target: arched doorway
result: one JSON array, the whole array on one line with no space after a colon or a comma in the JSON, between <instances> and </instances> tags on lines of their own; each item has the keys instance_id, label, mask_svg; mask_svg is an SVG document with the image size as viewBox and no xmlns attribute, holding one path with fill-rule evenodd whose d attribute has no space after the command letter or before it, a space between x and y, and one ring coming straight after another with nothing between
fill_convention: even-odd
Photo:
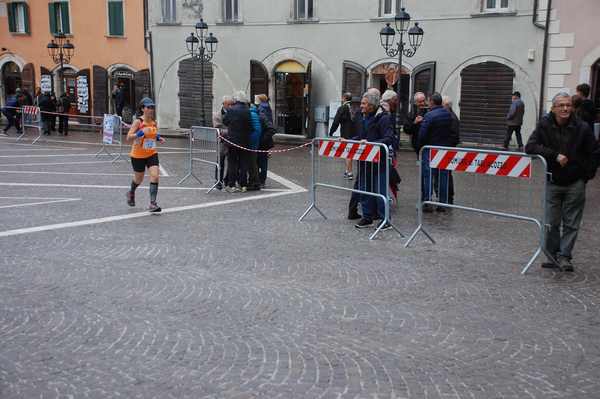
<instances>
[{"instance_id":1,"label":"arched doorway","mask_svg":"<svg viewBox=\"0 0 600 399\"><path fill-rule=\"evenodd\" d=\"M11 61L5 63L2 67L2 81L4 89L4 94L5 100L10 96L15 94L17 88L21 88L22 82L21 71L18 65Z\"/></svg>"},{"instance_id":2,"label":"arched doorway","mask_svg":"<svg viewBox=\"0 0 600 399\"><path fill-rule=\"evenodd\" d=\"M122 112L123 121L130 123L135 113L136 106L135 101L135 92L136 88L135 83L135 76L134 71L124 67L122 68L118 68L113 70L110 75L110 81L112 104L111 110L116 114L115 94L118 86L122 91L122 95L124 99L124 106Z\"/></svg>"},{"instance_id":3,"label":"arched doorway","mask_svg":"<svg viewBox=\"0 0 600 399\"><path fill-rule=\"evenodd\" d=\"M592 90L591 97L596 107L596 116L600 115L600 58L592 65L592 70L591 77L592 75L591 84Z\"/></svg>"},{"instance_id":4,"label":"arched doorway","mask_svg":"<svg viewBox=\"0 0 600 399\"><path fill-rule=\"evenodd\" d=\"M511 97L513 90L514 70L508 66L497 62L490 61L469 65L461 71L461 94L460 99L461 139L465 142L483 143L499 145L503 142L506 131L506 122L505 118L511 104Z\"/></svg>"},{"instance_id":5,"label":"arched doorway","mask_svg":"<svg viewBox=\"0 0 600 399\"><path fill-rule=\"evenodd\" d=\"M378 88L382 94L388 89L396 91L399 74L398 65L397 63L383 63L374 67L371 71L370 87ZM402 67L401 80L401 92L400 94L401 110L408 110L408 107L410 95L410 72L406 67Z\"/></svg>"},{"instance_id":6,"label":"arched doorway","mask_svg":"<svg viewBox=\"0 0 600 399\"><path fill-rule=\"evenodd\" d=\"M309 117L311 84L311 62L308 63L307 67L294 60L286 60L276 65L274 70L275 82L275 122L277 129L281 132L286 134L301 135L306 131Z\"/></svg>"}]
</instances>

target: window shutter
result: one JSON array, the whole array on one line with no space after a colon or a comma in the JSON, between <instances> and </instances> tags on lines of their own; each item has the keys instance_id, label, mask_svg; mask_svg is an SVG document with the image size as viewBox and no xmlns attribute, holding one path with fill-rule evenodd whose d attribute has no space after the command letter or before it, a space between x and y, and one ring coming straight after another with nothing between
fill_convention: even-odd
<instances>
[{"instance_id":1,"label":"window shutter","mask_svg":"<svg viewBox=\"0 0 600 399\"><path fill-rule=\"evenodd\" d=\"M24 25L25 33L29 34L30 32L29 13L29 7L27 3L23 3L23 5Z\"/></svg>"},{"instance_id":2,"label":"window shutter","mask_svg":"<svg viewBox=\"0 0 600 399\"><path fill-rule=\"evenodd\" d=\"M48 3L49 17L50 33L54 35L57 33L56 14L56 10L55 3Z\"/></svg>"},{"instance_id":3,"label":"window shutter","mask_svg":"<svg viewBox=\"0 0 600 399\"><path fill-rule=\"evenodd\" d=\"M69 11L69 3L67 2L62 2L58 4L60 4L60 8L62 23L62 32L65 34L71 34L70 30Z\"/></svg>"},{"instance_id":4,"label":"window shutter","mask_svg":"<svg viewBox=\"0 0 600 399\"><path fill-rule=\"evenodd\" d=\"M7 6L8 19L9 27L9 32L16 32L16 24L17 26L16 19L16 8L14 3L8 3Z\"/></svg>"},{"instance_id":5,"label":"window shutter","mask_svg":"<svg viewBox=\"0 0 600 399\"><path fill-rule=\"evenodd\" d=\"M109 34L116 36L124 36L123 4L122 1L109 1L108 5L109 7Z\"/></svg>"}]
</instances>

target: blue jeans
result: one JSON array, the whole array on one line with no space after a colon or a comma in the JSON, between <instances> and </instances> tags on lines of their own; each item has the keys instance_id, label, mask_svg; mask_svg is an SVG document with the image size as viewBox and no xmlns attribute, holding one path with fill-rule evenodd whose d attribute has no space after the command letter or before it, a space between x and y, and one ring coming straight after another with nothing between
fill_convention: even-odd
<instances>
[{"instance_id":1,"label":"blue jeans","mask_svg":"<svg viewBox=\"0 0 600 399\"><path fill-rule=\"evenodd\" d=\"M425 150L422 154L421 165L422 163L422 201L430 201L434 191L436 193L438 202L445 203L449 203L449 179L450 173L448 170L432 169L429 165L429 150Z\"/></svg>"},{"instance_id":2,"label":"blue jeans","mask_svg":"<svg viewBox=\"0 0 600 399\"><path fill-rule=\"evenodd\" d=\"M375 164L372 168L369 162L359 162L358 179L358 188L363 191L377 193L387 196L387 187L389 183L386 178L385 169ZM382 219L385 215L385 204L382 198L376 197L369 195L361 194L360 199L362 210L362 217L368 220L372 220L377 213Z\"/></svg>"}]
</instances>

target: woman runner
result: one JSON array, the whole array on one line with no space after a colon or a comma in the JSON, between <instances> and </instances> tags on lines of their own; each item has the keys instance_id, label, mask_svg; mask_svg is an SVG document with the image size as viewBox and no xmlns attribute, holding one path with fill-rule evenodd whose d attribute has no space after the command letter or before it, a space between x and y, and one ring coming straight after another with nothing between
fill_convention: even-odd
<instances>
[{"instance_id":1,"label":"woman runner","mask_svg":"<svg viewBox=\"0 0 600 399\"><path fill-rule=\"evenodd\" d=\"M134 140L130 154L134 174L130 189L127 193L127 204L132 207L135 206L135 190L143 181L146 167L149 171L150 175L150 205L148 210L153 213L162 212L156 201L158 191L159 177L159 162L156 144L157 142L164 143L164 139L160 137L154 115L155 109L155 105L152 99L146 97L141 100L140 105L140 117L134 121L127 135L128 140Z\"/></svg>"}]
</instances>

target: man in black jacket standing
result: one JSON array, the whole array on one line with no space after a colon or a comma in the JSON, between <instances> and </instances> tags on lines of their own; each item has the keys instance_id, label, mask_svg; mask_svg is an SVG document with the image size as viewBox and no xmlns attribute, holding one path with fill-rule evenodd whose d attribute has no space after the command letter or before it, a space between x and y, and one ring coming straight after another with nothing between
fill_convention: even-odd
<instances>
[{"instance_id":1,"label":"man in black jacket standing","mask_svg":"<svg viewBox=\"0 0 600 399\"><path fill-rule=\"evenodd\" d=\"M340 126L340 137L344 139L351 139L354 135L354 125L351 107L352 93L344 93L342 96L342 105L338 108L329 132L329 136L332 136ZM346 161L346 168L343 176L348 179L353 179L352 164L352 160L348 159Z\"/></svg>"},{"instance_id":2,"label":"man in black jacket standing","mask_svg":"<svg viewBox=\"0 0 600 399\"><path fill-rule=\"evenodd\" d=\"M551 112L541 119L526 146L526 153L542 155L546 159L551 176L546 195L546 218L550 228L547 234L545 244L547 256L555 257L550 263L544 263L542 267L553 267L555 260L564 271L573 271L572 254L584 211L586 182L594 177L600 157L600 150L588 125L574 116L571 96L567 93L561 92L554 97Z\"/></svg>"},{"instance_id":3,"label":"man in black jacket standing","mask_svg":"<svg viewBox=\"0 0 600 399\"><path fill-rule=\"evenodd\" d=\"M418 145L418 140L420 127L425 115L429 110L427 106L427 103L425 94L421 92L417 92L414 96L414 104L411 112L404 126L404 132L411 136L411 144L417 155L419 154Z\"/></svg>"},{"instance_id":4,"label":"man in black jacket standing","mask_svg":"<svg viewBox=\"0 0 600 399\"><path fill-rule=\"evenodd\" d=\"M240 91L234 94L234 104L228 109L223 118L223 123L228 129L228 140L244 148L248 148L250 139L251 126L250 111L248 105L248 99L244 91ZM241 191L245 192L247 189L248 155L246 151L231 145L228 152L227 165L227 184L226 191L231 192ZM238 190L235 185L237 180L241 189Z\"/></svg>"}]
</instances>

